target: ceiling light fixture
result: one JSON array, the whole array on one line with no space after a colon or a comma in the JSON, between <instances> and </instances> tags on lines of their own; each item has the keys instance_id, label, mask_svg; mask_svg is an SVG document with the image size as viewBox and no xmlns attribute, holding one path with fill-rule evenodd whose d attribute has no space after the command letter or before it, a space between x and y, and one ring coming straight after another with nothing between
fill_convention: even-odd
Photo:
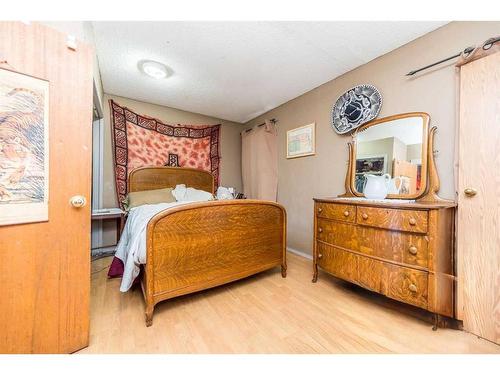
<instances>
[{"instance_id":1,"label":"ceiling light fixture","mask_svg":"<svg viewBox=\"0 0 500 375\"><path fill-rule=\"evenodd\" d=\"M162 79L167 77L168 75L168 69L164 64L154 61L149 60L145 60L140 62L139 63L139 69L145 74L153 78L158 79Z\"/></svg>"}]
</instances>

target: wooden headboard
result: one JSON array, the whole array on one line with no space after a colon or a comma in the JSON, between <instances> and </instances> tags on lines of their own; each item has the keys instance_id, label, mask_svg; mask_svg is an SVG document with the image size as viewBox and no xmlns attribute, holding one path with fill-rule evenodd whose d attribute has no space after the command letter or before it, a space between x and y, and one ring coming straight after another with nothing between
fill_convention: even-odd
<instances>
[{"instance_id":1,"label":"wooden headboard","mask_svg":"<svg viewBox=\"0 0 500 375\"><path fill-rule=\"evenodd\" d=\"M214 193L214 179L211 173L197 169L174 167L142 167L133 170L129 175L128 184L129 192L166 188L169 187L173 188L178 184L185 184L186 186L209 192Z\"/></svg>"}]
</instances>

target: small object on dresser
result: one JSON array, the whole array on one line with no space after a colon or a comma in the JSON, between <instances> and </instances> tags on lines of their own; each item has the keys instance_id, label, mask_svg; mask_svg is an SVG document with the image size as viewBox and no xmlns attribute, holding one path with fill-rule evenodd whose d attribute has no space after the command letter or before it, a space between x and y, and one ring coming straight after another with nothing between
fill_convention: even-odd
<instances>
[{"instance_id":1,"label":"small object on dresser","mask_svg":"<svg viewBox=\"0 0 500 375\"><path fill-rule=\"evenodd\" d=\"M391 177L388 173L381 176L377 176L372 174L366 174L366 184L364 188L364 194L367 199L385 199L388 193L389 187L390 187Z\"/></svg>"}]
</instances>

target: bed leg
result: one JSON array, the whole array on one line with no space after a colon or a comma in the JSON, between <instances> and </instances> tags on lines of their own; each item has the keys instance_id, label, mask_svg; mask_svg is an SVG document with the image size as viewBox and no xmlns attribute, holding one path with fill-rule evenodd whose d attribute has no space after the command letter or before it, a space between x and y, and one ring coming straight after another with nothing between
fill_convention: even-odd
<instances>
[{"instance_id":1,"label":"bed leg","mask_svg":"<svg viewBox=\"0 0 500 375\"><path fill-rule=\"evenodd\" d=\"M281 270L282 278L286 278L287 274L287 266L286 264L282 264L281 266Z\"/></svg>"},{"instance_id":2,"label":"bed leg","mask_svg":"<svg viewBox=\"0 0 500 375\"><path fill-rule=\"evenodd\" d=\"M146 326L148 327L152 326L153 320L153 313L154 307L147 307L145 313L145 318Z\"/></svg>"}]
</instances>

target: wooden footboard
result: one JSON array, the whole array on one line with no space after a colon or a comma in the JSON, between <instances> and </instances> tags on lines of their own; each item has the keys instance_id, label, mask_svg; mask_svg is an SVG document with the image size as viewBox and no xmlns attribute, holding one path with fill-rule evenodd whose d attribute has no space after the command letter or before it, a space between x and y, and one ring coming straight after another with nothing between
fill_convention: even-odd
<instances>
[{"instance_id":1,"label":"wooden footboard","mask_svg":"<svg viewBox=\"0 0 500 375\"><path fill-rule=\"evenodd\" d=\"M151 219L147 228L147 260L142 286L146 304L146 325L151 326L154 306L159 302L174 297L210 288L249 276L277 266L281 266L282 276L286 278L286 212L282 206L273 202L250 200L230 200L224 201L194 203L165 210Z\"/></svg>"}]
</instances>

